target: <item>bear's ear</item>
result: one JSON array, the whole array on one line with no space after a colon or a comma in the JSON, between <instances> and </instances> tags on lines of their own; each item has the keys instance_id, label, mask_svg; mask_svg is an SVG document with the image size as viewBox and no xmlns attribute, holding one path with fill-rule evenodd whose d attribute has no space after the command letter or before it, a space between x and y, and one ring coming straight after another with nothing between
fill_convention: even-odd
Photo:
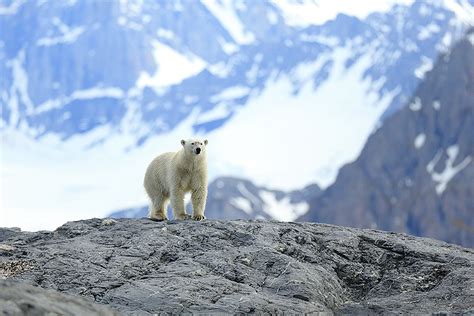
<instances>
[{"instance_id":1,"label":"bear's ear","mask_svg":"<svg viewBox=\"0 0 474 316\"><path fill-rule=\"evenodd\" d=\"M185 140L181 140L182 147L183 146L185 145Z\"/></svg>"},{"instance_id":2,"label":"bear's ear","mask_svg":"<svg viewBox=\"0 0 474 316\"><path fill-rule=\"evenodd\" d=\"M206 145L208 144L208 140L206 138L204 141L205 146Z\"/></svg>"}]
</instances>

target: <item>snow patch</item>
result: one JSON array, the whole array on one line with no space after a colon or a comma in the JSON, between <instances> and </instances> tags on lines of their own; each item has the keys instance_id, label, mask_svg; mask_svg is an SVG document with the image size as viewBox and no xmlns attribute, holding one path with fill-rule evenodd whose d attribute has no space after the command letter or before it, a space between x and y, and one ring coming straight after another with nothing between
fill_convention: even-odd
<instances>
[{"instance_id":1,"label":"snow patch","mask_svg":"<svg viewBox=\"0 0 474 316\"><path fill-rule=\"evenodd\" d=\"M179 83L186 79L195 75L202 71L205 68L206 64L203 60L196 56L192 55L184 56L172 48L164 44L157 41L153 42L154 51L153 55L157 66L156 72L152 75L146 72L142 72L139 77L136 84L137 87L142 88L149 86L158 89Z\"/></svg>"},{"instance_id":2,"label":"snow patch","mask_svg":"<svg viewBox=\"0 0 474 316\"><path fill-rule=\"evenodd\" d=\"M308 34L304 33L300 35L300 40L306 42L318 43L326 45L330 47L333 47L339 44L339 39L335 37L330 36L326 36L310 34Z\"/></svg>"},{"instance_id":3,"label":"snow patch","mask_svg":"<svg viewBox=\"0 0 474 316\"><path fill-rule=\"evenodd\" d=\"M34 107L28 93L28 75L26 71L23 67L25 59L25 52L26 51L22 50L16 59L12 61L13 79L13 85L17 90L20 95L21 100L27 109L27 113L33 113Z\"/></svg>"},{"instance_id":4,"label":"snow patch","mask_svg":"<svg viewBox=\"0 0 474 316\"><path fill-rule=\"evenodd\" d=\"M453 37L451 33L447 32L443 37L441 41L441 47L437 48L441 50L443 49L447 49L452 46L453 41Z\"/></svg>"},{"instance_id":5,"label":"snow patch","mask_svg":"<svg viewBox=\"0 0 474 316\"><path fill-rule=\"evenodd\" d=\"M219 38L218 41L221 46L223 50L226 54L230 55L238 51L239 51L239 46L235 45L234 43L228 42L221 38Z\"/></svg>"},{"instance_id":6,"label":"snow patch","mask_svg":"<svg viewBox=\"0 0 474 316\"><path fill-rule=\"evenodd\" d=\"M413 111L420 111L422 107L422 105L421 101L419 97L415 97L414 101L409 105L409 109Z\"/></svg>"},{"instance_id":7,"label":"snow patch","mask_svg":"<svg viewBox=\"0 0 474 316\"><path fill-rule=\"evenodd\" d=\"M209 111L201 113L195 123L200 124L228 117L231 112L231 110L227 104L223 102L222 102Z\"/></svg>"},{"instance_id":8,"label":"snow patch","mask_svg":"<svg viewBox=\"0 0 474 316\"><path fill-rule=\"evenodd\" d=\"M441 106L441 105L440 101L436 100L432 102L434 103L432 104L434 109L437 111L439 111Z\"/></svg>"},{"instance_id":9,"label":"snow patch","mask_svg":"<svg viewBox=\"0 0 474 316\"><path fill-rule=\"evenodd\" d=\"M438 173L434 171L434 167L438 161L441 156L442 152L438 152L433 160L427 165L427 170L431 175L432 180L437 184L435 188L437 195L441 195L445 190L448 184L454 176L464 169L472 160L472 157L470 156L465 157L457 166L454 166L454 162L456 159L459 152L459 148L458 145L451 145L446 151L448 157L445 163L445 167L443 171Z\"/></svg>"},{"instance_id":10,"label":"snow patch","mask_svg":"<svg viewBox=\"0 0 474 316\"><path fill-rule=\"evenodd\" d=\"M72 116L70 112L67 112L63 113L63 114L61 118L62 121L64 121L68 120Z\"/></svg>"},{"instance_id":11,"label":"snow patch","mask_svg":"<svg viewBox=\"0 0 474 316\"><path fill-rule=\"evenodd\" d=\"M308 203L304 202L292 204L289 197L285 197L280 200L277 199L275 193L263 190L258 193L265 204L263 210L273 218L280 221L293 221L297 218L305 213L310 209Z\"/></svg>"},{"instance_id":12,"label":"snow patch","mask_svg":"<svg viewBox=\"0 0 474 316\"><path fill-rule=\"evenodd\" d=\"M94 88L74 91L71 96L71 99L76 100L92 99L99 98L107 97L112 98L122 98L124 95L124 91L119 88L112 87L108 88L100 88L96 87Z\"/></svg>"},{"instance_id":13,"label":"snow patch","mask_svg":"<svg viewBox=\"0 0 474 316\"><path fill-rule=\"evenodd\" d=\"M425 4L421 4L420 6L419 13L422 16L426 16L431 13L431 11Z\"/></svg>"},{"instance_id":14,"label":"snow patch","mask_svg":"<svg viewBox=\"0 0 474 316\"><path fill-rule=\"evenodd\" d=\"M235 197L230 200L230 204L231 204L235 207L242 210L246 213L250 215L252 215L252 209L250 201L242 197Z\"/></svg>"},{"instance_id":15,"label":"snow patch","mask_svg":"<svg viewBox=\"0 0 474 316\"><path fill-rule=\"evenodd\" d=\"M469 42L470 42L473 47L474 45L474 33L472 33L468 35L467 38Z\"/></svg>"},{"instance_id":16,"label":"snow patch","mask_svg":"<svg viewBox=\"0 0 474 316\"><path fill-rule=\"evenodd\" d=\"M52 110L52 109L59 108L75 100L83 100L101 98L111 98L120 99L124 97L125 95L124 91L119 88L115 87L93 87L93 88L74 91L70 96L57 99L51 99L44 102L37 106L34 112L36 114Z\"/></svg>"},{"instance_id":17,"label":"snow patch","mask_svg":"<svg viewBox=\"0 0 474 316\"><path fill-rule=\"evenodd\" d=\"M6 6L7 5L0 4L0 15L12 15L16 14L18 10L26 1L27 0L14 0L16 1L12 1L10 4Z\"/></svg>"},{"instance_id":18,"label":"snow patch","mask_svg":"<svg viewBox=\"0 0 474 316\"><path fill-rule=\"evenodd\" d=\"M243 86L235 86L226 89L219 93L220 94L215 95L210 98L210 102L214 103L223 100L230 100L240 98L246 96L250 93L250 88Z\"/></svg>"},{"instance_id":19,"label":"snow patch","mask_svg":"<svg viewBox=\"0 0 474 316\"><path fill-rule=\"evenodd\" d=\"M414 145L416 149L417 149L421 148L424 144L426 139L426 135L422 133L418 135L417 135L414 141Z\"/></svg>"},{"instance_id":20,"label":"snow patch","mask_svg":"<svg viewBox=\"0 0 474 316\"><path fill-rule=\"evenodd\" d=\"M304 84L309 82L315 78L317 73L321 70L322 66L330 59L326 56L324 57L320 57L315 60L310 62L302 63L295 68L290 75L292 80L298 85Z\"/></svg>"},{"instance_id":21,"label":"snow patch","mask_svg":"<svg viewBox=\"0 0 474 316\"><path fill-rule=\"evenodd\" d=\"M197 102L199 99L199 97L195 96L190 96L188 95L183 98L183 102L187 105Z\"/></svg>"},{"instance_id":22,"label":"snow patch","mask_svg":"<svg viewBox=\"0 0 474 316\"><path fill-rule=\"evenodd\" d=\"M157 35L162 38L167 39L169 40L174 38L174 33L170 30L165 29L161 28L160 27L157 31Z\"/></svg>"},{"instance_id":23,"label":"snow patch","mask_svg":"<svg viewBox=\"0 0 474 316\"><path fill-rule=\"evenodd\" d=\"M246 76L247 82L252 85L253 84L255 83L258 77L260 64L263 58L263 55L260 53L254 57L254 63L253 63L251 68L247 71Z\"/></svg>"},{"instance_id":24,"label":"snow patch","mask_svg":"<svg viewBox=\"0 0 474 316\"><path fill-rule=\"evenodd\" d=\"M239 182L237 185L237 188L240 193L246 198L252 202L252 204L256 205L260 205L261 203L259 199L253 194L248 190L243 182Z\"/></svg>"},{"instance_id":25,"label":"snow patch","mask_svg":"<svg viewBox=\"0 0 474 316\"><path fill-rule=\"evenodd\" d=\"M419 52L419 48L416 43L411 40L406 40L405 43L404 47L405 51L409 53L412 52Z\"/></svg>"},{"instance_id":26,"label":"snow patch","mask_svg":"<svg viewBox=\"0 0 474 316\"><path fill-rule=\"evenodd\" d=\"M52 19L52 23L57 29L61 35L53 37L44 37L37 40L37 46L50 46L60 44L64 44L71 43L75 42L80 35L85 31L85 28L81 26L75 27L72 28L61 21L57 16Z\"/></svg>"},{"instance_id":27,"label":"snow patch","mask_svg":"<svg viewBox=\"0 0 474 316\"><path fill-rule=\"evenodd\" d=\"M415 69L414 73L417 78L422 79L425 77L425 73L433 69L433 64L432 60L424 56L423 55L421 63L419 67Z\"/></svg>"},{"instance_id":28,"label":"snow patch","mask_svg":"<svg viewBox=\"0 0 474 316\"><path fill-rule=\"evenodd\" d=\"M13 127L19 121L21 116L20 112L18 95L23 105L27 108L26 109L27 114L31 114L34 110L34 106L29 96L28 91L28 75L26 71L23 66L25 61L25 51L21 50L18 54L16 58L12 60L7 62L7 67L10 67L12 70L13 78L13 82L10 91L9 109L11 110L10 125L11 123Z\"/></svg>"},{"instance_id":29,"label":"snow patch","mask_svg":"<svg viewBox=\"0 0 474 316\"><path fill-rule=\"evenodd\" d=\"M417 35L418 40L422 41L429 38L434 34L439 32L440 31L440 27L436 24L434 23L430 23L430 24L422 28L419 32L418 37Z\"/></svg>"},{"instance_id":30,"label":"snow patch","mask_svg":"<svg viewBox=\"0 0 474 316\"><path fill-rule=\"evenodd\" d=\"M208 71L215 76L219 77L220 78L225 78L229 75L233 68L233 64L231 63L230 63L221 62L214 64L207 67Z\"/></svg>"},{"instance_id":31,"label":"snow patch","mask_svg":"<svg viewBox=\"0 0 474 316\"><path fill-rule=\"evenodd\" d=\"M74 27L76 28L69 29L60 36L54 37L45 37L38 39L37 44L39 46L50 46L60 44L67 44L75 42L80 35L85 31L85 27Z\"/></svg>"},{"instance_id":32,"label":"snow patch","mask_svg":"<svg viewBox=\"0 0 474 316\"><path fill-rule=\"evenodd\" d=\"M273 25L277 24L278 20L278 15L273 11L271 10L267 12L267 19L271 25Z\"/></svg>"},{"instance_id":33,"label":"snow patch","mask_svg":"<svg viewBox=\"0 0 474 316\"><path fill-rule=\"evenodd\" d=\"M472 25L474 18L474 5L469 3L468 1L462 1L464 0L459 1L455 0L444 0L442 1L445 7L450 10L455 14L456 18L456 20L460 21L465 24L470 25Z\"/></svg>"},{"instance_id":34,"label":"snow patch","mask_svg":"<svg viewBox=\"0 0 474 316\"><path fill-rule=\"evenodd\" d=\"M249 44L255 41L255 38L253 34L245 29L245 27L242 22L239 18L236 11L235 4L233 0L202 0L202 2L213 15L218 19L221 24L229 33L237 43L242 45Z\"/></svg>"},{"instance_id":35,"label":"snow patch","mask_svg":"<svg viewBox=\"0 0 474 316\"><path fill-rule=\"evenodd\" d=\"M152 19L150 15L144 15L142 18L142 22L146 24L150 23Z\"/></svg>"},{"instance_id":36,"label":"snow patch","mask_svg":"<svg viewBox=\"0 0 474 316\"><path fill-rule=\"evenodd\" d=\"M433 172L434 168L438 162L442 155L442 151L438 151L435 155L433 159L427 164L426 168L427 172L431 174Z\"/></svg>"}]
</instances>

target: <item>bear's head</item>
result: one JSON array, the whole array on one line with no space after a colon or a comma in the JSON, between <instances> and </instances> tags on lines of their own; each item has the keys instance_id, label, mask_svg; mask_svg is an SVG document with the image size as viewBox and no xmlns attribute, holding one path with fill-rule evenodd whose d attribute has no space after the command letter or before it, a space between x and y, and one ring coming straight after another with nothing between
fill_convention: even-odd
<instances>
[{"instance_id":1,"label":"bear's head","mask_svg":"<svg viewBox=\"0 0 474 316\"><path fill-rule=\"evenodd\" d=\"M206 147L208 143L207 139L203 141L202 141L198 139L191 139L187 140L181 140L181 143L183 147L187 154L199 155L203 155L206 151Z\"/></svg>"}]
</instances>

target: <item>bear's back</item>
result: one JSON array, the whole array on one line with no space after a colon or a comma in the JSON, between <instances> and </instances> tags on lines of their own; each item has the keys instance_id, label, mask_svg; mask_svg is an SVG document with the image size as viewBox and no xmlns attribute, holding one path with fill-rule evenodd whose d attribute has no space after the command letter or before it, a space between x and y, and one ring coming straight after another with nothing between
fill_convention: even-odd
<instances>
[{"instance_id":1,"label":"bear's back","mask_svg":"<svg viewBox=\"0 0 474 316\"><path fill-rule=\"evenodd\" d=\"M150 163L147 168L145 175L144 184L146 188L148 183L148 185L156 185L158 181L163 185L167 180L171 163L176 153L174 152L168 152L160 155L154 158Z\"/></svg>"}]
</instances>

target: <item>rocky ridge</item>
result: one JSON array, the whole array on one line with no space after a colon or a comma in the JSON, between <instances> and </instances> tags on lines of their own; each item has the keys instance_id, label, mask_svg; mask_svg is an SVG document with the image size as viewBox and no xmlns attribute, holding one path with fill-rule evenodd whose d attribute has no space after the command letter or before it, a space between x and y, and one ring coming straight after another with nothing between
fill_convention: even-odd
<instances>
[{"instance_id":1,"label":"rocky ridge","mask_svg":"<svg viewBox=\"0 0 474 316\"><path fill-rule=\"evenodd\" d=\"M65 294L83 296L110 307L118 312L145 315L157 313L311 313L315 312L376 314L381 313L465 313L474 312L474 269L474 250L435 240L373 230L366 230L311 223L287 223L267 221L182 221L155 222L145 219L91 219L67 223L54 231L26 232L6 228L0 229L0 275L12 281L26 282L38 287L54 289Z\"/></svg>"}]
</instances>

